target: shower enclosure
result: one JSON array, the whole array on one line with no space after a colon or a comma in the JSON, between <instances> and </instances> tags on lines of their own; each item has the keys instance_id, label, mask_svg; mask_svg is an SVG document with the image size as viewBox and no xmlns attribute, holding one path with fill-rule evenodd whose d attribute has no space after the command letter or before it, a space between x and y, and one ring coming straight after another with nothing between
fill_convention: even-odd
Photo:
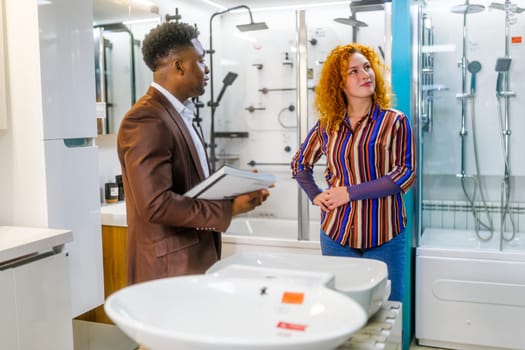
<instances>
[{"instance_id":1,"label":"shower enclosure","mask_svg":"<svg viewBox=\"0 0 525 350\"><path fill-rule=\"evenodd\" d=\"M510 1L492 2L488 1L428 0L414 5L414 18L416 57L417 94L418 168L417 208L418 244L416 251L416 337L421 344L449 348L476 349L525 349L525 342L517 333L524 327L522 294L525 289L525 163L521 161L525 140L520 134L525 128L525 120L520 115L525 103L525 87L522 83L525 67L512 63L524 59L525 55L520 29L525 23L521 7Z\"/></svg>"},{"instance_id":2,"label":"shower enclosure","mask_svg":"<svg viewBox=\"0 0 525 350\"><path fill-rule=\"evenodd\" d=\"M254 21L267 23L268 29L241 33L235 26L247 23L248 15L244 9L229 12L220 16L220 21L215 20L213 26L213 47L214 91L221 90L222 79L230 72L237 74L237 78L228 88L214 114L214 124L211 131L216 145L214 153L218 169L223 163L242 168L274 173L277 177L276 189L265 203L242 219L245 225L233 225L228 233L239 233L243 226L247 235L250 231L249 218L271 220L291 220L299 223L294 229L297 233L297 240L319 240L319 225L312 227L311 223L318 223L320 216L318 208L311 205L306 196L299 191L296 182L291 178L290 161L316 118L312 108L314 95L313 93L324 59L335 46L356 41L375 47L383 56L386 63L390 66L391 40L391 2L370 1L354 1L338 5L303 7L296 8L285 6L268 9L252 9ZM314 170L314 175L322 187L325 183L322 162Z\"/></svg>"}]
</instances>

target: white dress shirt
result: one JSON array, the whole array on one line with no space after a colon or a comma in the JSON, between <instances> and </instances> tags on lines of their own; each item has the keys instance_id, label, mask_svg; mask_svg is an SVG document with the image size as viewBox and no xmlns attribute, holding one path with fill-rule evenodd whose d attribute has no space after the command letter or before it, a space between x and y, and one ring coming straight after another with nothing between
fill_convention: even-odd
<instances>
[{"instance_id":1,"label":"white dress shirt","mask_svg":"<svg viewBox=\"0 0 525 350\"><path fill-rule=\"evenodd\" d=\"M203 169L205 177L209 177L209 168L207 160L206 153L203 143L201 139L197 133L193 125L193 120L194 114L193 110L194 106L193 102L189 99L182 104L175 96L173 96L170 92L160 85L152 81L151 86L155 88L164 95L182 117L183 120L191 136L199 157L202 169Z\"/></svg>"}]
</instances>

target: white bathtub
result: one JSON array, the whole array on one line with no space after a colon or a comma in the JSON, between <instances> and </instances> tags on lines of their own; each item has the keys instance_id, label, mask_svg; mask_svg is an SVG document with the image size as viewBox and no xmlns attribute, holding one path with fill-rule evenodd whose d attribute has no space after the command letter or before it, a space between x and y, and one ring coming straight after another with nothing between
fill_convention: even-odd
<instances>
[{"instance_id":1,"label":"white bathtub","mask_svg":"<svg viewBox=\"0 0 525 350\"><path fill-rule=\"evenodd\" d=\"M484 242L477 239L475 232L443 229L426 229L423 235L422 241L416 251L416 337L421 345L459 349L525 349L525 338L521 335L525 327L525 233L518 233L513 241L504 243L501 252L499 236L495 234L491 241Z\"/></svg>"},{"instance_id":2,"label":"white bathtub","mask_svg":"<svg viewBox=\"0 0 525 350\"><path fill-rule=\"evenodd\" d=\"M231 225L223 235L222 243L223 241L222 257L226 257L238 252L253 251L261 252L265 251L272 252L284 252L308 254L321 254L319 239L320 226L319 222L310 222L310 235L313 240L303 241L297 240L298 224L297 220L285 219L240 217L233 219Z\"/></svg>"}]
</instances>

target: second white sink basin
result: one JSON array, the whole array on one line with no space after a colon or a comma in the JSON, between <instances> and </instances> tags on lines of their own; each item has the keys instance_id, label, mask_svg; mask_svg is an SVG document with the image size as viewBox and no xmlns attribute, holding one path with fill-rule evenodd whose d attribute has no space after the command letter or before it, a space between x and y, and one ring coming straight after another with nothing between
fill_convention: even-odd
<instances>
[{"instance_id":1,"label":"second white sink basin","mask_svg":"<svg viewBox=\"0 0 525 350\"><path fill-rule=\"evenodd\" d=\"M106 313L125 333L139 344L151 350L245 350L249 349L268 350L324 350L335 349L366 323L367 315L359 304L343 295L320 285L287 283L277 279L218 277L210 275L197 275L162 279L130 286L120 290L109 297L105 305Z\"/></svg>"},{"instance_id":2,"label":"second white sink basin","mask_svg":"<svg viewBox=\"0 0 525 350\"><path fill-rule=\"evenodd\" d=\"M207 272L207 274L224 275L224 270L234 265L279 269L294 270L308 272L328 273L335 277L324 285L333 289L357 301L365 310L370 318L390 296L390 284L388 280L388 272L386 264L380 261L371 259L313 255L309 254L259 252L240 252L216 262Z\"/></svg>"}]
</instances>

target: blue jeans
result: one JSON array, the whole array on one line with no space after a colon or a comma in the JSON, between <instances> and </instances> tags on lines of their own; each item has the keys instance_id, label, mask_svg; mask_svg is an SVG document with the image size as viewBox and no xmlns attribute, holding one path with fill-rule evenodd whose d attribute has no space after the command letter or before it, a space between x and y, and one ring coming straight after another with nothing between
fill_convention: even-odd
<instances>
[{"instance_id":1,"label":"blue jeans","mask_svg":"<svg viewBox=\"0 0 525 350\"><path fill-rule=\"evenodd\" d=\"M391 281L391 293L389 299L390 300L403 302L404 287L405 249L405 231L402 232L392 240L374 248L362 249L357 249L346 246L342 246L337 242L333 240L321 230L320 235L321 250L323 255L332 256L355 257L360 257L380 260L386 263L388 270L388 276Z\"/></svg>"}]
</instances>

